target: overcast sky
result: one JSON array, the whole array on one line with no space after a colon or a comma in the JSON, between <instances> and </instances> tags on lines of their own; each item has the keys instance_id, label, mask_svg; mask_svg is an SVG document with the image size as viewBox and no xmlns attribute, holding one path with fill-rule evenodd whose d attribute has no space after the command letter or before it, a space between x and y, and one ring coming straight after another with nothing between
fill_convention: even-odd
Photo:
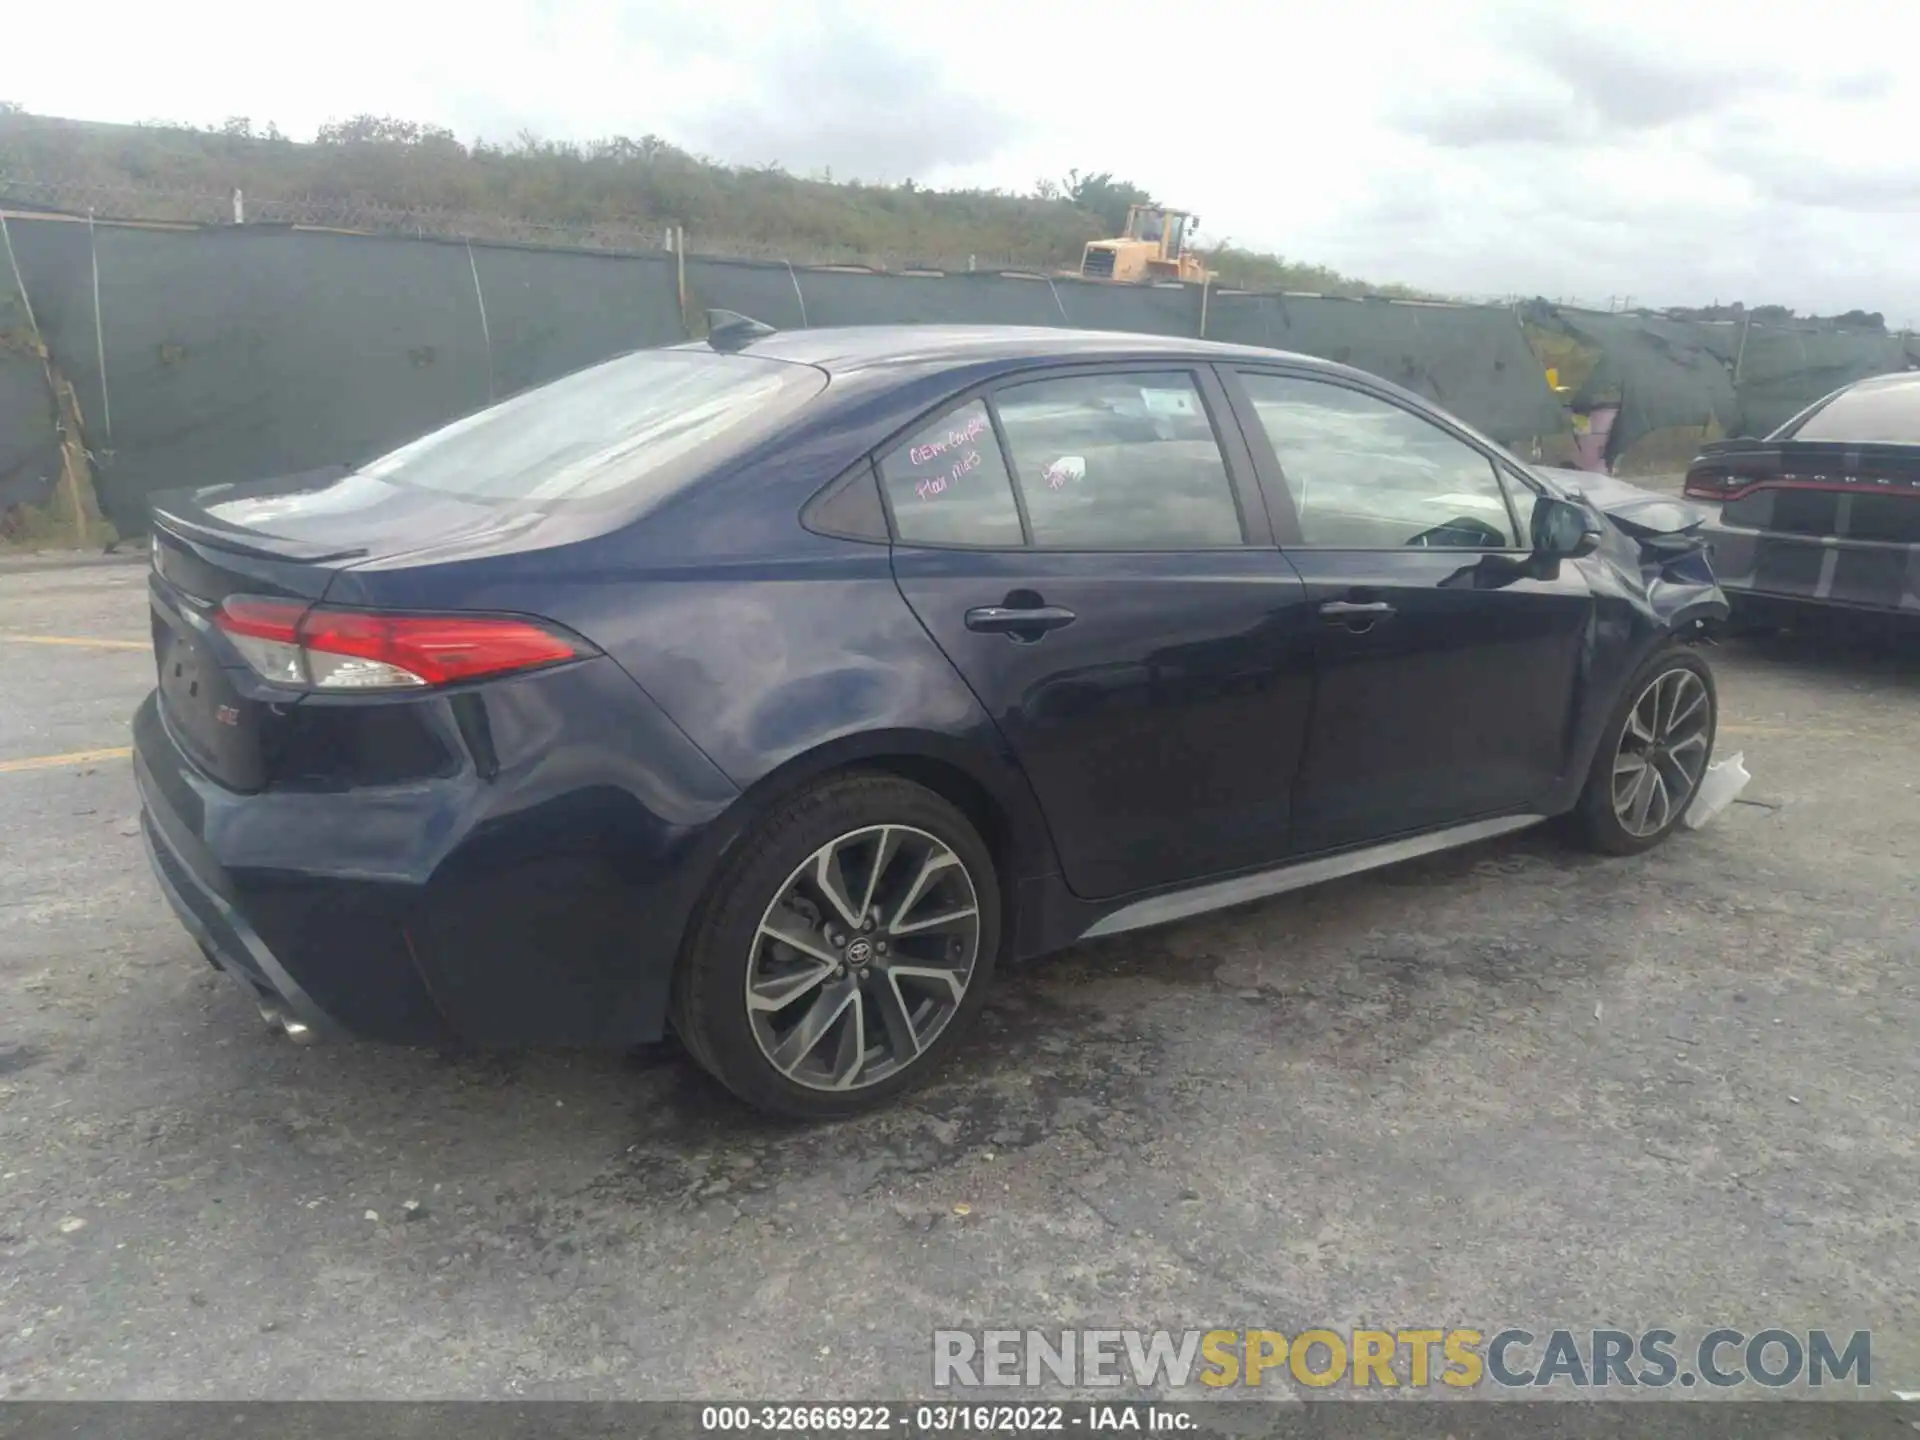
<instances>
[{"instance_id":1,"label":"overcast sky","mask_svg":"<svg viewBox=\"0 0 1920 1440\"><path fill-rule=\"evenodd\" d=\"M86 35L84 62L10 66L0 94L38 112L114 121L271 119L299 139L327 120L367 111L448 124L462 137L658 135L723 160L861 178L1029 189L1038 177L1108 169L1201 216L1201 235L1462 296L1519 293L1641 303L1778 302L1806 310L1882 309L1894 325L1920 320L1920 24L1887 0L1606 0L1606 4L1335 0L1312 5L1196 0L975 0L938 7L867 0L492 0L336 0L291 11L250 0L75 0L13 7L7 48L16 55L65 56Z\"/></svg>"}]
</instances>

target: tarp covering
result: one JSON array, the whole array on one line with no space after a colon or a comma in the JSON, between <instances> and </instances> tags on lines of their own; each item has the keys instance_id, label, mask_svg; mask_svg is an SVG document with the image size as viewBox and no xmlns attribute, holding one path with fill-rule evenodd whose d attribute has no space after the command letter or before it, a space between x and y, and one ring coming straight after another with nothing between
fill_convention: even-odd
<instances>
[{"instance_id":1,"label":"tarp covering","mask_svg":"<svg viewBox=\"0 0 1920 1440\"><path fill-rule=\"evenodd\" d=\"M1737 385L1738 434L1760 437L1770 433L1811 402L1844 385L1869 376L1920 367L1920 338L1857 331L1781 328L1752 326L1740 359Z\"/></svg>"},{"instance_id":2,"label":"tarp covering","mask_svg":"<svg viewBox=\"0 0 1920 1440\"><path fill-rule=\"evenodd\" d=\"M1737 423L1737 404L1731 375L1740 332L1737 325L1556 308L1537 301L1525 311L1528 322L1565 335L1600 352L1600 359L1588 381L1572 399L1582 408L1618 397L1620 409L1610 435L1610 449L1617 454L1658 429L1714 425L1731 434Z\"/></svg>"},{"instance_id":3,"label":"tarp covering","mask_svg":"<svg viewBox=\"0 0 1920 1440\"><path fill-rule=\"evenodd\" d=\"M1859 378L1920 365L1920 338L1808 322L1775 324L1739 320L1701 321L1631 313L1611 314L1533 303L1524 312L1528 322L1569 336L1600 351L1600 362L1573 401L1582 408L1618 395L1621 407L1610 445L1615 454L1660 428L1716 425L1724 435L1764 435L1825 394Z\"/></svg>"},{"instance_id":4,"label":"tarp covering","mask_svg":"<svg viewBox=\"0 0 1920 1440\"><path fill-rule=\"evenodd\" d=\"M1513 445L1569 429L1566 411L1557 403L1513 313L1505 308L1430 305L1388 301L1269 295L1231 294L1210 297L1207 338L1290 350L1353 365L1431 399L1498 440Z\"/></svg>"},{"instance_id":5,"label":"tarp covering","mask_svg":"<svg viewBox=\"0 0 1920 1440\"><path fill-rule=\"evenodd\" d=\"M11 337L19 332L0 326L0 516L16 505L45 505L60 473L60 459L53 403L40 359L14 346ZM0 293L12 283L8 276Z\"/></svg>"}]
</instances>

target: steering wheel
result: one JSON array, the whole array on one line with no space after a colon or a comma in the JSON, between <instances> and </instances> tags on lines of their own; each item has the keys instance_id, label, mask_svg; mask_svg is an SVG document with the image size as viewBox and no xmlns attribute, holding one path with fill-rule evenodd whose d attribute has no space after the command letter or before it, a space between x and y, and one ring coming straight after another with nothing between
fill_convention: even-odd
<instances>
[{"instance_id":1,"label":"steering wheel","mask_svg":"<svg viewBox=\"0 0 1920 1440\"><path fill-rule=\"evenodd\" d=\"M1405 542L1407 546L1425 548L1470 549L1506 549L1512 544L1508 536L1478 517L1463 515L1454 517L1443 523L1415 535Z\"/></svg>"}]
</instances>

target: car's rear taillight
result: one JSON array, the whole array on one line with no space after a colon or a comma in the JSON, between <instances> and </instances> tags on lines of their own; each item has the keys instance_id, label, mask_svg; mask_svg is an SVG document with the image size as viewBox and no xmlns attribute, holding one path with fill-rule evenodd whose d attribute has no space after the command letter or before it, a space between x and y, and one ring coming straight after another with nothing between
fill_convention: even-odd
<instances>
[{"instance_id":1,"label":"car's rear taillight","mask_svg":"<svg viewBox=\"0 0 1920 1440\"><path fill-rule=\"evenodd\" d=\"M421 688L483 678L573 659L584 653L576 642L534 621L496 617L367 613L270 598L234 596L223 601L213 620L251 667L265 679L281 685L328 690L391 690Z\"/></svg>"},{"instance_id":2,"label":"car's rear taillight","mask_svg":"<svg viewBox=\"0 0 1920 1440\"><path fill-rule=\"evenodd\" d=\"M1696 470L1688 472L1683 487L1683 494L1689 498L1716 500L1725 499L1736 490L1751 486L1754 482L1748 478L1735 476L1723 471L1711 470Z\"/></svg>"}]
</instances>

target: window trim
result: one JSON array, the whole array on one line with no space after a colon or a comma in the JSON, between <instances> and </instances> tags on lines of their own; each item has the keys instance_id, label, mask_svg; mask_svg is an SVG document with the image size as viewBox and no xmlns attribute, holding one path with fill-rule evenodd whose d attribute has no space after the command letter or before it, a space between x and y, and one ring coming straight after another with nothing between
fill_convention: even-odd
<instances>
[{"instance_id":1,"label":"window trim","mask_svg":"<svg viewBox=\"0 0 1920 1440\"><path fill-rule=\"evenodd\" d=\"M869 452L893 544L915 549L1000 554L1204 554L1276 549L1277 539L1259 479L1259 462L1248 446L1233 399L1210 360L1181 354L1084 362L1043 362L973 383L920 413ZM1025 499L994 397L1002 390L1044 381L1110 374L1186 373L1193 383L1214 436L1242 532L1242 542L1233 545L1112 547L1034 544ZM1023 544L1015 549L1004 545L921 541L903 538L891 497L880 478L882 461L918 429L977 400L985 402L1021 521Z\"/></svg>"},{"instance_id":2,"label":"window trim","mask_svg":"<svg viewBox=\"0 0 1920 1440\"><path fill-rule=\"evenodd\" d=\"M885 509L883 488L877 468L871 459L864 456L815 492L801 507L799 518L802 527L815 535L867 544L890 544L891 538ZM878 533L835 526L824 518L832 502L864 485L870 487L879 504L880 527Z\"/></svg>"},{"instance_id":3,"label":"window trim","mask_svg":"<svg viewBox=\"0 0 1920 1440\"><path fill-rule=\"evenodd\" d=\"M1034 549L1034 534L1029 510L1014 462L1010 443L998 409L989 393L981 398L1001 457L1004 471L1008 479L1019 520L1022 540L1021 549L1028 552Z\"/></svg>"},{"instance_id":4,"label":"window trim","mask_svg":"<svg viewBox=\"0 0 1920 1440\"><path fill-rule=\"evenodd\" d=\"M1419 548L1421 553L1483 555L1527 555L1533 553L1530 521L1522 524L1507 474L1517 463L1510 457L1491 449L1428 406L1380 387L1356 382L1355 378L1307 366L1233 361L1220 364L1221 378L1237 412L1271 516L1279 549L1339 553L1403 554ZM1503 547L1450 547L1428 551L1424 547L1361 547L1311 545L1305 541L1297 509L1281 463L1242 378L1245 374L1317 383L1352 391L1410 414L1431 425L1485 459L1504 502L1518 545Z\"/></svg>"}]
</instances>

